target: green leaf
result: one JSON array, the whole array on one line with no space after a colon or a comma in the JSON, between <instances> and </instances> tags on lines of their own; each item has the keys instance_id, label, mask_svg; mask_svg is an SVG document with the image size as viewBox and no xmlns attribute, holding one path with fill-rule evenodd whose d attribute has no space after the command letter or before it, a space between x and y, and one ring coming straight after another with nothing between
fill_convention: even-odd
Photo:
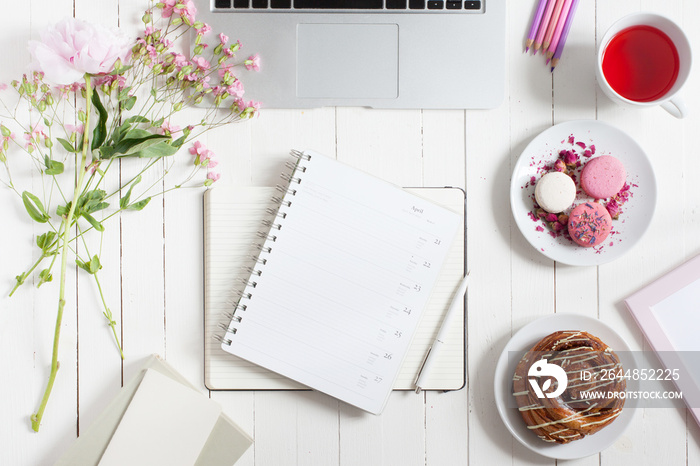
<instances>
[{"instance_id":1,"label":"green leaf","mask_svg":"<svg viewBox=\"0 0 700 466\"><path fill-rule=\"evenodd\" d=\"M43 283L51 282L53 278L49 268L42 270L39 274L39 276L40 280L36 287L40 287Z\"/></svg>"},{"instance_id":2,"label":"green leaf","mask_svg":"<svg viewBox=\"0 0 700 466\"><path fill-rule=\"evenodd\" d=\"M135 128L128 131L121 140L112 145L106 145L99 148L102 158L122 157L131 156L149 157L158 156L149 154L147 155L141 155L140 152L149 147L164 142L169 142L173 139L170 136L154 134L142 129ZM173 154L164 154L168 156Z\"/></svg>"},{"instance_id":3,"label":"green leaf","mask_svg":"<svg viewBox=\"0 0 700 466\"><path fill-rule=\"evenodd\" d=\"M58 142L62 145L65 150L72 153L76 153L77 149L67 140L62 138L57 138Z\"/></svg>"},{"instance_id":4,"label":"green leaf","mask_svg":"<svg viewBox=\"0 0 700 466\"><path fill-rule=\"evenodd\" d=\"M133 115L125 120L124 123L129 125L135 123L150 123L150 120L146 117L139 115Z\"/></svg>"},{"instance_id":5,"label":"green leaf","mask_svg":"<svg viewBox=\"0 0 700 466\"><path fill-rule=\"evenodd\" d=\"M126 110L131 110L134 106L137 100L136 96L131 96L125 101L123 105Z\"/></svg>"},{"instance_id":6,"label":"green leaf","mask_svg":"<svg viewBox=\"0 0 700 466\"><path fill-rule=\"evenodd\" d=\"M93 132L93 138L91 146L91 149L94 150L102 145L106 138L107 133L106 124L108 117L108 113L100 100L98 91L94 91L92 94L92 102L99 114L99 120Z\"/></svg>"},{"instance_id":7,"label":"green leaf","mask_svg":"<svg viewBox=\"0 0 700 466\"><path fill-rule=\"evenodd\" d=\"M150 201L152 199L149 197L137 202L136 202L132 204L127 207L128 210L139 211L143 210Z\"/></svg>"},{"instance_id":8,"label":"green leaf","mask_svg":"<svg viewBox=\"0 0 700 466\"><path fill-rule=\"evenodd\" d=\"M141 182L141 176L139 175L130 186L127 192L120 200L120 208L123 209L127 208L130 201L131 194L133 189L137 184Z\"/></svg>"},{"instance_id":9,"label":"green leaf","mask_svg":"<svg viewBox=\"0 0 700 466\"><path fill-rule=\"evenodd\" d=\"M97 231L102 232L104 231L104 226L98 221L88 213L82 213L82 217L86 219Z\"/></svg>"},{"instance_id":10,"label":"green leaf","mask_svg":"<svg viewBox=\"0 0 700 466\"><path fill-rule=\"evenodd\" d=\"M178 149L182 147L182 145L186 142L187 138L187 135L184 135L175 140L171 143L172 146Z\"/></svg>"},{"instance_id":11,"label":"green leaf","mask_svg":"<svg viewBox=\"0 0 700 466\"><path fill-rule=\"evenodd\" d=\"M129 98L129 94L132 88L133 87L129 86L119 91L118 98L120 102L125 100Z\"/></svg>"},{"instance_id":12,"label":"green leaf","mask_svg":"<svg viewBox=\"0 0 700 466\"><path fill-rule=\"evenodd\" d=\"M90 214L106 208L110 205L105 202L103 202L107 195L106 191L99 189L92 190L85 193L79 198L76 211L77 215Z\"/></svg>"},{"instance_id":13,"label":"green leaf","mask_svg":"<svg viewBox=\"0 0 700 466\"><path fill-rule=\"evenodd\" d=\"M42 251L46 251L47 249L51 247L55 239L56 235L55 231L49 231L37 237L36 241L37 245Z\"/></svg>"},{"instance_id":14,"label":"green leaf","mask_svg":"<svg viewBox=\"0 0 700 466\"><path fill-rule=\"evenodd\" d=\"M146 147L134 154L135 156L143 158L158 158L165 157L173 155L177 152L179 148L174 147L166 142L159 142L159 143L152 145Z\"/></svg>"},{"instance_id":15,"label":"green leaf","mask_svg":"<svg viewBox=\"0 0 700 466\"><path fill-rule=\"evenodd\" d=\"M48 155L45 155L45 166L48 168L45 170L45 174L50 175L58 175L64 172L64 164L60 162L56 161L50 159Z\"/></svg>"},{"instance_id":16,"label":"green leaf","mask_svg":"<svg viewBox=\"0 0 700 466\"><path fill-rule=\"evenodd\" d=\"M27 191L23 191L22 198L24 206L31 218L40 223L46 223L50 218L45 209L39 198L32 194Z\"/></svg>"},{"instance_id":17,"label":"green leaf","mask_svg":"<svg viewBox=\"0 0 700 466\"><path fill-rule=\"evenodd\" d=\"M99 257L96 255L91 258L90 262L86 262L76 259L76 264L81 268L90 274L94 274L98 272L102 267L100 263Z\"/></svg>"},{"instance_id":18,"label":"green leaf","mask_svg":"<svg viewBox=\"0 0 700 466\"><path fill-rule=\"evenodd\" d=\"M91 260L90 263L90 272L94 274L102 268L98 255L94 255Z\"/></svg>"},{"instance_id":19,"label":"green leaf","mask_svg":"<svg viewBox=\"0 0 700 466\"><path fill-rule=\"evenodd\" d=\"M57 207L56 212L57 215L62 217L68 214L70 210L71 206L71 205L70 201L66 206L60 205Z\"/></svg>"}]
</instances>

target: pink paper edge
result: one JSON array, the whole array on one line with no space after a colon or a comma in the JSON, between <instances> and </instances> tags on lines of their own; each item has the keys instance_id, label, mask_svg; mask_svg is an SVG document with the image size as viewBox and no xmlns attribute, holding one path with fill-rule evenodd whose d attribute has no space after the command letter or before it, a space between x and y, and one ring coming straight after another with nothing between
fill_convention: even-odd
<instances>
[{"instance_id":1,"label":"pink paper edge","mask_svg":"<svg viewBox=\"0 0 700 466\"><path fill-rule=\"evenodd\" d=\"M664 332L652 311L652 307L669 296L679 291L700 278L700 254L682 264L625 299L625 304L652 347L657 353L661 351L676 351L675 347ZM690 380L686 382L678 380L679 383L674 382L683 395L684 399L696 422L700 426L700 408L691 408L692 405L700 405L700 388ZM661 362L668 368L666 361L659 355Z\"/></svg>"}]
</instances>

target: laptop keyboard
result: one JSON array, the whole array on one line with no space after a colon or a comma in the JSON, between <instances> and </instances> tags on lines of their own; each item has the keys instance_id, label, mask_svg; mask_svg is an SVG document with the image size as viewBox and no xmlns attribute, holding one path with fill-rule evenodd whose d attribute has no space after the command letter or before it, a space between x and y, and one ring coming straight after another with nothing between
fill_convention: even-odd
<instances>
[{"instance_id":1,"label":"laptop keyboard","mask_svg":"<svg viewBox=\"0 0 700 466\"><path fill-rule=\"evenodd\" d=\"M396 12L403 10L455 11L459 10L467 12L482 12L482 1L448 0L215 0L214 6L218 10L258 10L263 11L292 10L388 10Z\"/></svg>"}]
</instances>

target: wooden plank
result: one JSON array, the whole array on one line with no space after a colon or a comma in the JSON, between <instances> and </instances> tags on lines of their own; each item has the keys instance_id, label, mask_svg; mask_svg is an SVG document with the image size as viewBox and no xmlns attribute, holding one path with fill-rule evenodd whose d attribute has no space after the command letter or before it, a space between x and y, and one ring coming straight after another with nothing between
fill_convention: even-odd
<instances>
[{"instance_id":1,"label":"wooden plank","mask_svg":"<svg viewBox=\"0 0 700 466\"><path fill-rule=\"evenodd\" d=\"M359 108L339 108L337 112L337 154L339 160L400 186L420 186L422 182L422 154L420 137L422 125L421 111L415 110L396 111ZM365 464L379 461L383 464L397 464L408 465L424 463L425 453L423 399L410 393L393 392L386 409L380 417L361 415L355 410L341 406L340 417L340 464Z\"/></svg>"}]
</instances>

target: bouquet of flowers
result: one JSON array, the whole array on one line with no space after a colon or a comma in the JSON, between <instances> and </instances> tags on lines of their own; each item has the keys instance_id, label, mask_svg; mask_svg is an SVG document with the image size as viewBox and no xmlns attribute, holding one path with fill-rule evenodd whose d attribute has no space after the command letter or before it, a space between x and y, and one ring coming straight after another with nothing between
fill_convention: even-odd
<instances>
[{"instance_id":1,"label":"bouquet of flowers","mask_svg":"<svg viewBox=\"0 0 700 466\"><path fill-rule=\"evenodd\" d=\"M52 280L57 268L59 276L58 305L50 375L40 406L31 417L32 428L37 432L59 368L58 344L65 301L65 280L69 257L74 257L78 267L93 277L102 299L103 313L113 333L119 353L123 359L115 322L103 296L99 278L100 256L90 251L85 236L102 234L108 219L121 212L143 210L154 197L173 189L210 185L218 179L214 154L196 139L204 132L231 123L249 119L258 112L259 103L243 100L244 88L237 76L237 69L259 70L259 59L256 54L242 60L235 58L241 46L220 33L214 44L207 45L204 38L211 28L195 19L196 11L192 0L165 0L143 14L144 34L134 41L108 29L74 19L66 19L43 33L40 41L30 41L34 72L1 88L13 95L3 98L0 128L0 162L4 167L0 182L16 193L30 218L47 228L35 239L40 252L38 259L17 277L11 294L29 278L34 276L38 287ZM29 158L44 184L40 191L24 190L17 186L13 174L14 162ZM192 167L190 175L167 189L163 181L175 162L177 153L184 153ZM181 127L173 123L174 115L191 104L202 104L207 113L200 121ZM135 160L138 173L125 180L110 175L129 160ZM157 173L158 181L149 187L137 186L149 171ZM183 42L194 47L189 59L175 47Z\"/></svg>"}]
</instances>

